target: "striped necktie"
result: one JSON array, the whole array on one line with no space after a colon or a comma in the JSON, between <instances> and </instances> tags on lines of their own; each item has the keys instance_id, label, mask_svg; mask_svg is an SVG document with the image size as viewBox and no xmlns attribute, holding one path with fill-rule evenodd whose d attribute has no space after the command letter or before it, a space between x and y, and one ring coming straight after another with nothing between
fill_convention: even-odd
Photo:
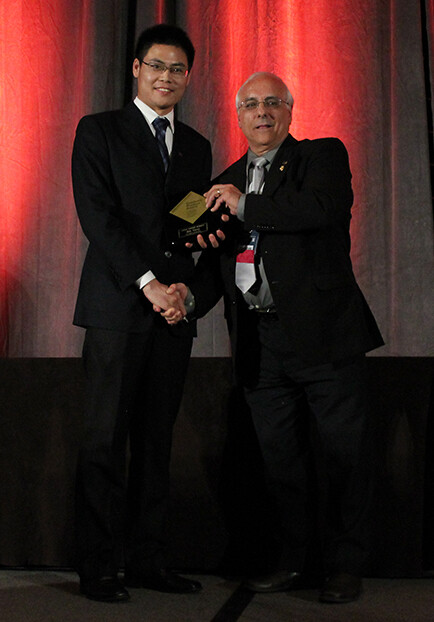
<instances>
[{"instance_id":1,"label":"striped necktie","mask_svg":"<svg viewBox=\"0 0 434 622\"><path fill-rule=\"evenodd\" d=\"M169 155L167 147L165 138L167 127L169 126L169 122L167 118L161 117L156 117L152 123L155 129L156 133L156 137L158 144L159 149L162 157L165 171L167 170L169 163Z\"/></svg>"},{"instance_id":2,"label":"striped necktie","mask_svg":"<svg viewBox=\"0 0 434 622\"><path fill-rule=\"evenodd\" d=\"M255 254L259 236L257 231L253 230L250 233L250 240L245 250L237 255L235 277L235 283L242 293L245 293L256 283L257 277L255 266ZM249 169L252 168L252 180L248 187L248 193L260 194L263 186L265 173L265 167L268 161L265 157L256 157L250 164Z\"/></svg>"}]
</instances>

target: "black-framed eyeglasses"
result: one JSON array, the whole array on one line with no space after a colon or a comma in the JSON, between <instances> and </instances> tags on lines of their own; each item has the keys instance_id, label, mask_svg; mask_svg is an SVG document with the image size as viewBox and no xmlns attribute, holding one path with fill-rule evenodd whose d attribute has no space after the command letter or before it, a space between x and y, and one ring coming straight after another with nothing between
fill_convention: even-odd
<instances>
[{"instance_id":1,"label":"black-framed eyeglasses","mask_svg":"<svg viewBox=\"0 0 434 622\"><path fill-rule=\"evenodd\" d=\"M183 78L188 76L189 70L183 65L171 65L169 66L162 62L154 61L147 61L141 60L140 62L144 64L148 67L156 74L160 74L164 73L168 70L171 75L175 78Z\"/></svg>"},{"instance_id":2,"label":"black-framed eyeglasses","mask_svg":"<svg viewBox=\"0 0 434 622\"><path fill-rule=\"evenodd\" d=\"M258 109L260 104L262 103L266 109L275 109L279 108L283 104L291 105L288 101L275 97L268 97L265 99L260 101L254 98L243 101L238 105L238 110L242 109L247 110L253 111Z\"/></svg>"}]
</instances>

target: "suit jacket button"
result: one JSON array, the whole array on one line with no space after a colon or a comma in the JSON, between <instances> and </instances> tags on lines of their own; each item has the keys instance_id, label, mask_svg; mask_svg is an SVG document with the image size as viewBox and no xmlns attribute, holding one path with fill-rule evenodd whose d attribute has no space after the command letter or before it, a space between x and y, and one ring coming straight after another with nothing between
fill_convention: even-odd
<instances>
[{"instance_id":1,"label":"suit jacket button","mask_svg":"<svg viewBox=\"0 0 434 622\"><path fill-rule=\"evenodd\" d=\"M165 251L165 253L164 253L166 258L171 258L172 256L172 252L170 251Z\"/></svg>"}]
</instances>

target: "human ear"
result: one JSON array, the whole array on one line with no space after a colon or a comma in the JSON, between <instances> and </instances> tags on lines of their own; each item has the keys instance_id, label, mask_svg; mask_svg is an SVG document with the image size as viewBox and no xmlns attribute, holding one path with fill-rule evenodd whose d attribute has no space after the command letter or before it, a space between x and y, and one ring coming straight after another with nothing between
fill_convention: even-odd
<instances>
[{"instance_id":1,"label":"human ear","mask_svg":"<svg viewBox=\"0 0 434 622\"><path fill-rule=\"evenodd\" d=\"M132 72L135 78L138 78L139 73L140 69L140 63L139 59L135 58L133 62L132 68Z\"/></svg>"}]
</instances>

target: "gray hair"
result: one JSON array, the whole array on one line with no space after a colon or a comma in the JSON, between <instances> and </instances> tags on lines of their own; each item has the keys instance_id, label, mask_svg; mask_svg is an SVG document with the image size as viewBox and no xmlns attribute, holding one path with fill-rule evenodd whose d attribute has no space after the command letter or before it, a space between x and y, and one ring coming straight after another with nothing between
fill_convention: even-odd
<instances>
[{"instance_id":1,"label":"gray hair","mask_svg":"<svg viewBox=\"0 0 434 622\"><path fill-rule=\"evenodd\" d=\"M289 89L283 81L277 75L270 72L256 72L251 75L241 86L238 91L236 95L236 99L235 101L237 110L239 108L240 100L240 92L246 84L247 84L252 80L260 76L266 76L275 78L281 81L284 86L286 90L286 100L292 110L292 108L294 103L294 99Z\"/></svg>"}]
</instances>

